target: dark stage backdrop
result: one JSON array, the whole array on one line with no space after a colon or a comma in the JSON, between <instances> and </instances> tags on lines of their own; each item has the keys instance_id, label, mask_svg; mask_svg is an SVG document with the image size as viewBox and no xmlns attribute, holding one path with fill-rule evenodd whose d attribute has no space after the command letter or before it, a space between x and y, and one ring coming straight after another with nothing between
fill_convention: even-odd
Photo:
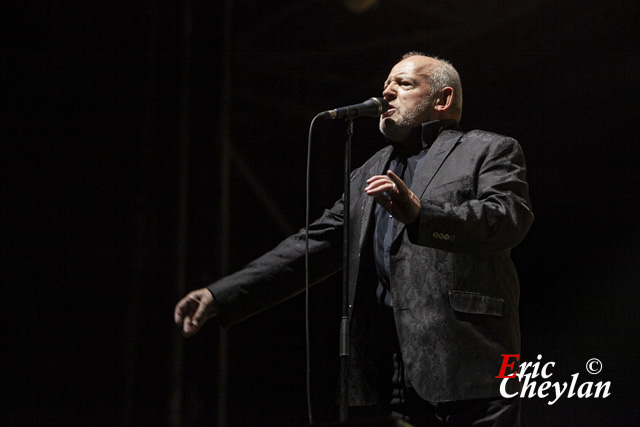
<instances>
[{"instance_id":1,"label":"dark stage backdrop","mask_svg":"<svg viewBox=\"0 0 640 427\"><path fill-rule=\"evenodd\" d=\"M227 110L233 154L230 189L230 269L237 269L304 224L305 153L308 124L317 112L379 96L388 71L406 50L420 50L452 60L462 76L466 99L462 127L490 130L516 137L525 149L536 221L525 241L513 251L522 284L521 315L524 361L555 362L552 381L565 382L611 381L609 398L561 398L551 406L540 396L523 399L523 426L639 425L638 361L640 228L638 222L639 151L636 128L639 118L638 3L630 0L553 2L380 0L374 9L355 15L340 1L253 1L235 1L230 15L222 2L53 1L7 9L3 14L2 106L3 174L3 330L0 411L1 425L172 425L171 398L180 390L182 425L216 425L218 417L218 327L213 321L197 336L184 343L182 361L175 356L177 333L171 320L181 271L188 290L202 287L220 276L221 130ZM303 425L306 421L303 298L297 297L229 330L228 425ZM331 278L311 291L312 379L316 422L335 423L340 277ZM341 194L344 123L319 123L313 148L312 212L315 217ZM355 121L354 167L384 145L374 118ZM595 376L586 372L586 361L597 357L604 368ZM224 58L230 65L229 100L224 100ZM225 41L225 22L230 23L230 40ZM178 377L173 374L176 363L184 369Z\"/></svg>"}]
</instances>

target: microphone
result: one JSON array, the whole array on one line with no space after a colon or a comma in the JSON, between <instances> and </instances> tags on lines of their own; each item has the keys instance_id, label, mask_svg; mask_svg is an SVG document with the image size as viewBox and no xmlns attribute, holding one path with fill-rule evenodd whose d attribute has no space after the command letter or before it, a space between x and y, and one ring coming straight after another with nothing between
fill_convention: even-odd
<instances>
[{"instance_id":1,"label":"microphone","mask_svg":"<svg viewBox=\"0 0 640 427\"><path fill-rule=\"evenodd\" d=\"M373 97L362 103L325 111L319 114L318 117L327 119L346 118L353 119L362 116L368 116L375 117L381 115L389 109L389 102L383 98Z\"/></svg>"}]
</instances>

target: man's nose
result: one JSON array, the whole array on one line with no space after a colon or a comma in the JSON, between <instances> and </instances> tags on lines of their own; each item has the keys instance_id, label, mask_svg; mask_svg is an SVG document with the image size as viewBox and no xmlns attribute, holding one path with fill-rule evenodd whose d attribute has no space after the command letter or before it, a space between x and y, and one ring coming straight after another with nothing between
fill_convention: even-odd
<instances>
[{"instance_id":1,"label":"man's nose","mask_svg":"<svg viewBox=\"0 0 640 427\"><path fill-rule=\"evenodd\" d=\"M382 94L385 99L389 101L395 99L396 97L396 92L394 84L390 84L383 90Z\"/></svg>"}]
</instances>

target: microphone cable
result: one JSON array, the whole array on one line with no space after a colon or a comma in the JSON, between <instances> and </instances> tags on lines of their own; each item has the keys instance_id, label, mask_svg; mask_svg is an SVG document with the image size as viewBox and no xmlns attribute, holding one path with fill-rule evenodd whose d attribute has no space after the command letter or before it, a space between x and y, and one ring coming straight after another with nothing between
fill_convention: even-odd
<instances>
[{"instance_id":1,"label":"microphone cable","mask_svg":"<svg viewBox=\"0 0 640 427\"><path fill-rule=\"evenodd\" d=\"M309 296L310 283L309 278L309 236L310 214L310 180L311 158L312 135L315 122L320 117L320 113L312 119L309 129L308 136L306 173L305 208L305 327L306 349L306 384L307 406L309 425L313 425L312 407L311 398L311 356L310 333Z\"/></svg>"}]
</instances>

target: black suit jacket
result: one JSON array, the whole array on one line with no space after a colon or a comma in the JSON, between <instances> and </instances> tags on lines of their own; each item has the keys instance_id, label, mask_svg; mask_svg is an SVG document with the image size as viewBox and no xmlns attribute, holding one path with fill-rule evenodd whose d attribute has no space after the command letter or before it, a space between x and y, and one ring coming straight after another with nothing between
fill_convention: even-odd
<instances>
[{"instance_id":1,"label":"black suit jacket","mask_svg":"<svg viewBox=\"0 0 640 427\"><path fill-rule=\"evenodd\" d=\"M518 314L519 282L509 251L523 239L533 220L529 198L524 155L518 143L511 138L483 131L463 132L445 129L434 142L414 177L411 189L421 200L420 222L407 227L401 224L396 228L391 253L391 288L395 322L408 380L422 398L431 401L447 401L500 396L498 374L502 360L501 354L517 354L521 351ZM383 173L393 149L388 145L351 174L350 292L351 352L350 404L358 405L375 403L377 394L370 370L370 334L375 334L368 319L366 307L375 270L369 256L373 227L373 200L364 193L365 182L370 176ZM220 321L224 324L232 324L303 291L305 236L302 230L241 270L208 286L221 307ZM310 273L312 282L316 283L342 268L342 246L343 202L339 200L309 227Z\"/></svg>"}]
</instances>

